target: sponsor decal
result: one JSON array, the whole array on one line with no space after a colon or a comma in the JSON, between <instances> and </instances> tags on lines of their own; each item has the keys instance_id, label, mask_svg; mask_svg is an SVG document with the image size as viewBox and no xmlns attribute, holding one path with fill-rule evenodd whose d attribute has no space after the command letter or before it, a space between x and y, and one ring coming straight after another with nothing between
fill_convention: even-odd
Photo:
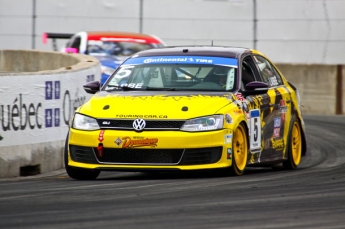
<instances>
[{"instance_id":1,"label":"sponsor decal","mask_svg":"<svg viewBox=\"0 0 345 229\"><path fill-rule=\"evenodd\" d=\"M229 135L224 135L224 144L228 144L232 142L232 136L234 135L231 134L227 134Z\"/></svg>"},{"instance_id":2,"label":"sponsor decal","mask_svg":"<svg viewBox=\"0 0 345 229\"><path fill-rule=\"evenodd\" d=\"M270 86L277 86L278 84L278 82L276 76L272 76L274 77L270 77L268 78Z\"/></svg>"},{"instance_id":3,"label":"sponsor decal","mask_svg":"<svg viewBox=\"0 0 345 229\"><path fill-rule=\"evenodd\" d=\"M105 130L101 130L99 134L98 140L101 142L104 140L104 134Z\"/></svg>"},{"instance_id":4,"label":"sponsor decal","mask_svg":"<svg viewBox=\"0 0 345 229\"><path fill-rule=\"evenodd\" d=\"M279 127L280 129L281 125L281 118L274 118L274 128Z\"/></svg>"},{"instance_id":5,"label":"sponsor decal","mask_svg":"<svg viewBox=\"0 0 345 229\"><path fill-rule=\"evenodd\" d=\"M104 121L103 120L102 125L110 125L110 121Z\"/></svg>"},{"instance_id":6,"label":"sponsor decal","mask_svg":"<svg viewBox=\"0 0 345 229\"><path fill-rule=\"evenodd\" d=\"M274 125L273 138L279 138L280 136L281 123L281 119L280 117L278 118L274 118Z\"/></svg>"},{"instance_id":7,"label":"sponsor decal","mask_svg":"<svg viewBox=\"0 0 345 229\"><path fill-rule=\"evenodd\" d=\"M280 128L274 128L273 134L273 138L279 138L280 136Z\"/></svg>"},{"instance_id":8,"label":"sponsor decal","mask_svg":"<svg viewBox=\"0 0 345 229\"><path fill-rule=\"evenodd\" d=\"M121 87L137 88L142 88L144 84L142 83L129 83L131 84L123 83L119 84L117 83L113 83L115 84L107 85L106 90L110 90L114 88Z\"/></svg>"},{"instance_id":9,"label":"sponsor decal","mask_svg":"<svg viewBox=\"0 0 345 229\"><path fill-rule=\"evenodd\" d=\"M282 139L274 139L272 138L271 140L272 148L276 150L283 150L284 146L284 140Z\"/></svg>"},{"instance_id":10,"label":"sponsor decal","mask_svg":"<svg viewBox=\"0 0 345 229\"><path fill-rule=\"evenodd\" d=\"M285 118L287 110L287 105L286 107L285 102L284 100L280 100L280 104L281 118L283 123L285 122Z\"/></svg>"},{"instance_id":11,"label":"sponsor decal","mask_svg":"<svg viewBox=\"0 0 345 229\"><path fill-rule=\"evenodd\" d=\"M248 104L247 100L243 97L242 93L237 93L233 95L234 102L237 104L238 108L244 111L245 112L249 112Z\"/></svg>"},{"instance_id":12,"label":"sponsor decal","mask_svg":"<svg viewBox=\"0 0 345 229\"><path fill-rule=\"evenodd\" d=\"M232 150L233 149L229 148L227 150L227 159L232 160Z\"/></svg>"},{"instance_id":13,"label":"sponsor decal","mask_svg":"<svg viewBox=\"0 0 345 229\"><path fill-rule=\"evenodd\" d=\"M120 146L122 143L123 142L119 136L115 141L114 141L117 146Z\"/></svg>"},{"instance_id":14,"label":"sponsor decal","mask_svg":"<svg viewBox=\"0 0 345 229\"><path fill-rule=\"evenodd\" d=\"M65 87L77 82L67 83L67 79L53 79L58 77L52 76L47 77L39 76L37 80L33 81L30 79L22 78L22 84L31 85L34 87L27 87L23 90L15 87L16 80L8 82L8 86L5 90L6 95L0 105L0 140L2 145L6 146L22 144L28 144L40 141L39 138L44 135L43 141L50 141L61 135L60 128L66 125L68 127L74 112L78 107L86 102L87 95L84 92L78 93L78 88L73 87L70 91ZM17 136L22 140L16 141L14 136ZM49 133L45 134L43 129L48 129ZM1 83L7 81L2 79ZM85 79L85 74L83 78Z\"/></svg>"},{"instance_id":15,"label":"sponsor decal","mask_svg":"<svg viewBox=\"0 0 345 229\"><path fill-rule=\"evenodd\" d=\"M119 146L120 146L122 142L122 148L131 148L147 146L156 147L158 142L158 138L146 138L130 139L132 138L127 136L120 139L118 137L115 141L115 143Z\"/></svg>"},{"instance_id":16,"label":"sponsor decal","mask_svg":"<svg viewBox=\"0 0 345 229\"><path fill-rule=\"evenodd\" d=\"M177 64L175 63L182 64L208 64L221 65L226 66L237 67L238 63L238 59L228 58L219 57L199 56L159 56L155 57L133 57L129 59L124 62L124 65L148 64Z\"/></svg>"},{"instance_id":17,"label":"sponsor decal","mask_svg":"<svg viewBox=\"0 0 345 229\"><path fill-rule=\"evenodd\" d=\"M236 115L242 115L243 113L243 111L241 110L236 110L232 112Z\"/></svg>"},{"instance_id":18,"label":"sponsor decal","mask_svg":"<svg viewBox=\"0 0 345 229\"><path fill-rule=\"evenodd\" d=\"M236 98L241 101L243 101L241 102L245 101L244 97L243 97L242 93L235 93Z\"/></svg>"}]
</instances>

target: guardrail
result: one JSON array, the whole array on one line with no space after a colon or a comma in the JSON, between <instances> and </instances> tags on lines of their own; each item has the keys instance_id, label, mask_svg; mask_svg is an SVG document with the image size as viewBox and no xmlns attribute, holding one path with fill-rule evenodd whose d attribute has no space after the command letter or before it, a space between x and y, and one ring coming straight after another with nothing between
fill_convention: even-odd
<instances>
[{"instance_id":1,"label":"guardrail","mask_svg":"<svg viewBox=\"0 0 345 229\"><path fill-rule=\"evenodd\" d=\"M75 109L89 99L91 96L84 91L83 84L91 81L100 79L100 65L97 59L90 56L78 54L68 54L56 52L46 52L30 50L0 50L0 177L10 177L31 175L53 171L63 167L63 147L68 129L68 125Z\"/></svg>"}]
</instances>

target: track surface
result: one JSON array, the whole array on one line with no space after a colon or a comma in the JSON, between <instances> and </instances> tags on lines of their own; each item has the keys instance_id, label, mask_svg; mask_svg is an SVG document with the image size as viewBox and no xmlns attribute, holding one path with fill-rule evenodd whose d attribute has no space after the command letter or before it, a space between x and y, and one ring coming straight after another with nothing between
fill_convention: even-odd
<instances>
[{"instance_id":1,"label":"track surface","mask_svg":"<svg viewBox=\"0 0 345 229\"><path fill-rule=\"evenodd\" d=\"M305 116L308 147L308 155L303 158L298 170L293 171L275 170L269 168L261 169L248 169L242 177L228 177L209 173L167 174L155 176L137 173L102 172L100 177L94 181L76 181L69 178L63 170L44 175L7 179L0 179L0 228L65 228L154 228L160 229L175 228L312 228L345 228L345 116Z\"/></svg>"}]
</instances>

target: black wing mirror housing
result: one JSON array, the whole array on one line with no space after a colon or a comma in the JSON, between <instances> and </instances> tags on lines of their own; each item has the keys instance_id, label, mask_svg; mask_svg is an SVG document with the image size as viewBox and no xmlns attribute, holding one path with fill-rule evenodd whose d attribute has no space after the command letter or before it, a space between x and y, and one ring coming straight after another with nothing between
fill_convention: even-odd
<instances>
[{"instance_id":1,"label":"black wing mirror housing","mask_svg":"<svg viewBox=\"0 0 345 229\"><path fill-rule=\"evenodd\" d=\"M255 95L267 93L267 92L269 88L268 84L260 81L254 81L245 85L246 90L242 92L243 94L250 95Z\"/></svg>"},{"instance_id":2,"label":"black wing mirror housing","mask_svg":"<svg viewBox=\"0 0 345 229\"><path fill-rule=\"evenodd\" d=\"M99 81L94 81L87 83L83 85L83 87L86 92L90 94L94 94L99 91L100 91L100 88L101 86Z\"/></svg>"}]
</instances>

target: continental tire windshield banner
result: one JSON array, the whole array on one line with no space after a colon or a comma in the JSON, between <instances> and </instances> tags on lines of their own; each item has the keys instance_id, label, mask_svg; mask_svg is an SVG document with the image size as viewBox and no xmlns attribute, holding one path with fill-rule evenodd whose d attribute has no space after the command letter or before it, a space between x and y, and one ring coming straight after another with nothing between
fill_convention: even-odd
<instances>
[{"instance_id":1,"label":"continental tire windshield banner","mask_svg":"<svg viewBox=\"0 0 345 229\"><path fill-rule=\"evenodd\" d=\"M201 56L168 56L170 57L165 56L145 57L136 57L135 54L132 58L128 59L123 63L126 65L147 64L177 64L175 63L182 64L193 64L220 65L224 66L237 67L238 63L237 59L219 57Z\"/></svg>"},{"instance_id":2,"label":"continental tire windshield banner","mask_svg":"<svg viewBox=\"0 0 345 229\"><path fill-rule=\"evenodd\" d=\"M74 113L75 109L90 99L92 95L85 92L83 88L83 84L92 81L100 79L100 71L98 67L92 68L75 72L46 75L16 75L8 76L0 75L0 147L53 141L64 140L68 130L68 126Z\"/></svg>"}]
</instances>

